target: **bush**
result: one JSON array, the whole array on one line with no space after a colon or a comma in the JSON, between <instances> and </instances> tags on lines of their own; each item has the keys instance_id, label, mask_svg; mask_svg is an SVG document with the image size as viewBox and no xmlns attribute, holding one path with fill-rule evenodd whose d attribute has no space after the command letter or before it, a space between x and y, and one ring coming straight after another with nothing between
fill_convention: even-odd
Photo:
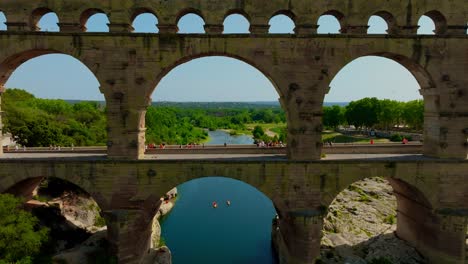
<instances>
[{"instance_id":1,"label":"bush","mask_svg":"<svg viewBox=\"0 0 468 264\"><path fill-rule=\"evenodd\" d=\"M21 209L22 201L10 194L0 194L0 263L18 263L25 264L32 263L32 258L40 252L41 245L48 240L48 228L38 228L38 219L32 215L32 214Z\"/></svg>"},{"instance_id":2,"label":"bush","mask_svg":"<svg viewBox=\"0 0 468 264\"><path fill-rule=\"evenodd\" d=\"M408 141L412 141L412 137L410 136L397 134L393 134L390 138L390 141L395 142L402 142L405 137Z\"/></svg>"},{"instance_id":3,"label":"bush","mask_svg":"<svg viewBox=\"0 0 468 264\"><path fill-rule=\"evenodd\" d=\"M384 223L392 225L396 223L396 216L394 215L388 215L388 216L384 218Z\"/></svg>"}]
</instances>

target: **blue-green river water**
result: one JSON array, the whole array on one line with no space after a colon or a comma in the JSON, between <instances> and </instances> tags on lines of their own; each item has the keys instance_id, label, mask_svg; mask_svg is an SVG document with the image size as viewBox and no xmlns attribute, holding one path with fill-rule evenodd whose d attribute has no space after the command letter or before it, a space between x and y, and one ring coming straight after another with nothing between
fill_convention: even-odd
<instances>
[{"instance_id":1,"label":"blue-green river water","mask_svg":"<svg viewBox=\"0 0 468 264\"><path fill-rule=\"evenodd\" d=\"M272 201L254 187L239 181L218 177L209 177L188 182L178 186L179 196L174 209L162 220L162 235L171 251L173 264L270 264L275 263L271 246L271 223L275 213ZM213 131L222 142L210 142L214 144L222 144L228 139L229 144L237 144L235 140L223 131ZM241 137L241 144L246 144L245 137ZM214 200L218 205L217 209L212 207ZM227 206L226 200L231 200L231 206ZM212 139L216 138L210 135Z\"/></svg>"}]
</instances>

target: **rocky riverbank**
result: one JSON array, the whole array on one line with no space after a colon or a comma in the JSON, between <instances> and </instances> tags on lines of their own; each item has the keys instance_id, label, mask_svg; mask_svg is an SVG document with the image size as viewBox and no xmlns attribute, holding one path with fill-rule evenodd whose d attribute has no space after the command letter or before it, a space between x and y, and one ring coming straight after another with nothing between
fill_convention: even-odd
<instances>
[{"instance_id":1,"label":"rocky riverbank","mask_svg":"<svg viewBox=\"0 0 468 264\"><path fill-rule=\"evenodd\" d=\"M422 256L413 248L403 241L397 238L394 233L396 229L396 200L392 188L388 182L381 178L370 178L353 184L341 193L337 197L330 207L324 223L321 258L319 263L336 264L340 263L359 264L369 263L374 264L388 264L392 263L413 264L426 263Z\"/></svg>"},{"instance_id":2,"label":"rocky riverbank","mask_svg":"<svg viewBox=\"0 0 468 264\"><path fill-rule=\"evenodd\" d=\"M100 209L96 202L87 194L81 190L67 184L61 183L54 180L50 182L46 180L36 192L34 199L28 202L28 206L43 225L50 229L50 238L44 254L42 263L67 263L71 264L86 263L112 263L112 259L107 256L108 248L108 244L106 240L107 230L105 220L101 215ZM169 249L165 245L164 241L160 239L161 229L158 219L162 216L170 212L173 207L177 197L177 190L175 187L164 196L161 200L161 206L156 215L153 221L153 227L151 252L145 260L145 264L171 264L171 254Z\"/></svg>"}]
</instances>

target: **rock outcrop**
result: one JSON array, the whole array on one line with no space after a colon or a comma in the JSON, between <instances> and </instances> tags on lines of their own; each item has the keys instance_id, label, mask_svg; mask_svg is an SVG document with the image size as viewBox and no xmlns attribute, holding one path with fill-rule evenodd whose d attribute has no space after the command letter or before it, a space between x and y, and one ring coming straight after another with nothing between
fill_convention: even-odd
<instances>
[{"instance_id":1,"label":"rock outcrop","mask_svg":"<svg viewBox=\"0 0 468 264\"><path fill-rule=\"evenodd\" d=\"M106 251L107 253L106 230L104 221L100 215L100 211L95 201L87 197L70 194L66 194L58 198L54 199L50 203L55 204L60 207L62 215L70 222L79 228L84 229L93 234L91 237L81 244L69 250L61 252L53 257L54 263L66 263L70 264L87 263L95 263L96 256L107 258ZM173 188L166 196L166 198L162 198L161 206L153 220L151 243L151 251L143 262L146 264L171 264L172 262L170 249L166 247L161 239L161 227L158 219L162 216L170 212L174 205L175 199L177 196L177 189Z\"/></svg>"},{"instance_id":2,"label":"rock outcrop","mask_svg":"<svg viewBox=\"0 0 468 264\"><path fill-rule=\"evenodd\" d=\"M397 238L394 233L396 229L396 199L393 193L393 189L387 181L381 178L369 178L351 185L338 196L329 208L329 212L324 222L324 235L322 241L321 263L334 264L342 263L355 264L378 263L398 263L407 264L426 263L416 250L403 241Z\"/></svg>"}]
</instances>

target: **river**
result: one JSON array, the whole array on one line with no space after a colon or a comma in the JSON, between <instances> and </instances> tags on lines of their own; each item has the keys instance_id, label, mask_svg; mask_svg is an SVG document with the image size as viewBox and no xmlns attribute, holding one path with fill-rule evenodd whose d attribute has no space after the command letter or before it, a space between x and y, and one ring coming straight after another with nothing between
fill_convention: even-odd
<instances>
[{"instance_id":1,"label":"river","mask_svg":"<svg viewBox=\"0 0 468 264\"><path fill-rule=\"evenodd\" d=\"M269 264L276 263L271 246L271 226L272 220L275 215L275 210L270 199L253 187L240 181L215 176L220 175L206 175L211 177L190 181L178 186L179 196L174 209L162 220L162 235L171 251L173 264L196 264L200 263L207 264ZM209 131L211 141L206 144L249 144L253 142L252 138L245 135L237 136L232 136L223 131ZM217 208L212 207L213 200L219 204ZM231 206L227 206L226 200L231 200Z\"/></svg>"},{"instance_id":2,"label":"river","mask_svg":"<svg viewBox=\"0 0 468 264\"><path fill-rule=\"evenodd\" d=\"M228 132L220 130L216 130L214 131L208 131L209 137L210 137L210 141L205 144L210 145L214 145L212 144L220 145L225 143L228 144L253 144L254 142L253 138L251 136L245 135L239 135L231 136Z\"/></svg>"}]
</instances>

